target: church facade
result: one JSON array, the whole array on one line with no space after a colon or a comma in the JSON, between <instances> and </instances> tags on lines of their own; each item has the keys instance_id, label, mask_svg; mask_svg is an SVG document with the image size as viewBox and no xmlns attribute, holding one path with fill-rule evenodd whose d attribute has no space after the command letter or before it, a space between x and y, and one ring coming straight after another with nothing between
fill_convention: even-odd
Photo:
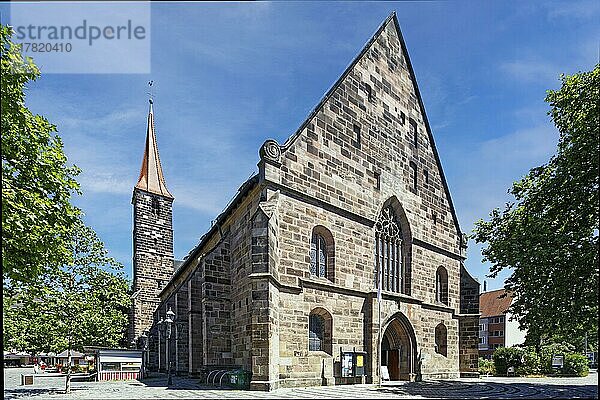
<instances>
[{"instance_id":1,"label":"church facade","mask_svg":"<svg viewBox=\"0 0 600 400\"><path fill-rule=\"evenodd\" d=\"M144 162L134 193L134 301L130 334L135 338L148 335L149 369L166 370L169 363L176 372L201 376L214 369L241 368L251 372L251 389L270 390L280 387L379 382L380 377L393 380L438 379L477 375L478 347L479 285L464 268L467 241L461 232L397 18L391 14L301 126L283 143L268 139L259 150L258 172L240 187L237 194L176 270L173 263L171 212L173 197L167 190L160 166L151 113ZM175 314L174 333L169 341L157 328L170 310Z\"/></svg>"}]
</instances>

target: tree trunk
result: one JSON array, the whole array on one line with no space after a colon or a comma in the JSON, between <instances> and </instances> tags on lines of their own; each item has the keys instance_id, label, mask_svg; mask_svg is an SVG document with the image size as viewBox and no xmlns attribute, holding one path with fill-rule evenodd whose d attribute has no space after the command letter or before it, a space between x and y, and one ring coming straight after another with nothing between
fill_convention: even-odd
<instances>
[{"instance_id":1,"label":"tree trunk","mask_svg":"<svg viewBox=\"0 0 600 400\"><path fill-rule=\"evenodd\" d=\"M65 391L67 394L70 393L71 387L71 366L72 356L71 347L69 344L67 363L67 368L66 386Z\"/></svg>"}]
</instances>

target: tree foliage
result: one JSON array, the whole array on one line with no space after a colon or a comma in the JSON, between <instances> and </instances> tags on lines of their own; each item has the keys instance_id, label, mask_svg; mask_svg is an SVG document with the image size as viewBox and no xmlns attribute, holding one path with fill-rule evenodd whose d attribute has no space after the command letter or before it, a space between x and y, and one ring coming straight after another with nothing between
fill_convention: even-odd
<instances>
[{"instance_id":1,"label":"tree foliage","mask_svg":"<svg viewBox=\"0 0 600 400\"><path fill-rule=\"evenodd\" d=\"M68 241L80 211L70 203L71 195L78 192L79 187L75 179L79 172L77 167L68 165L61 139L56 133L56 127L39 115L34 115L25 105L25 90L29 82L37 79L41 73L30 58L22 59L19 46L11 42L11 28L0 25L1 53L1 142L2 164L2 260L4 280L24 282L32 281L45 271L63 264L69 257Z\"/></svg>"},{"instance_id":2,"label":"tree foliage","mask_svg":"<svg viewBox=\"0 0 600 400\"><path fill-rule=\"evenodd\" d=\"M590 340L597 343L598 319L598 264L599 190L600 64L591 71L562 77L562 87L556 91L549 91L546 98L551 107L549 113L560 134L557 151L547 164L533 169L509 190L516 200L507 204L504 210L495 209L491 212L489 221L477 221L474 233L477 243L487 243L481 254L492 264L490 276L495 278L501 270L510 269L512 273L505 283L505 288L514 294L511 309L522 327L528 330L527 341L537 346L554 336L570 339L572 343L580 345L588 332Z\"/></svg>"},{"instance_id":3,"label":"tree foliage","mask_svg":"<svg viewBox=\"0 0 600 400\"><path fill-rule=\"evenodd\" d=\"M85 345L116 346L124 339L130 300L129 284L122 272L122 265L109 256L103 244L92 229L83 224L81 211L71 204L71 196L80 190L75 178L80 171L76 166L68 166L61 139L56 133L56 127L41 116L32 114L25 105L25 90L28 83L38 78L40 73L31 59L23 59L18 46L11 42L11 29L0 25L2 77L1 89L2 193L3 322L3 349L26 350L33 353L70 349L81 350Z\"/></svg>"},{"instance_id":4,"label":"tree foliage","mask_svg":"<svg viewBox=\"0 0 600 400\"><path fill-rule=\"evenodd\" d=\"M128 323L127 313L130 302L129 283L121 271L122 266L107 254L106 250L92 229L78 223L70 245L72 256L70 263L60 268L56 273L43 275L37 283L10 287L10 296L5 296L4 319L4 348L11 347L32 352L49 351L59 352L66 349L83 350L83 346L98 346L113 347L121 345Z\"/></svg>"}]
</instances>

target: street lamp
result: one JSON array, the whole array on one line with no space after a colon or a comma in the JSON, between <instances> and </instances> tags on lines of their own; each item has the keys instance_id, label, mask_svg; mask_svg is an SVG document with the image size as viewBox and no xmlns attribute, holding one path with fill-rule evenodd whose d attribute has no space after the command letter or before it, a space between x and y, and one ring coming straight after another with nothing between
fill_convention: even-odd
<instances>
[{"instance_id":1,"label":"street lamp","mask_svg":"<svg viewBox=\"0 0 600 400\"><path fill-rule=\"evenodd\" d=\"M167 385L170 386L172 385L172 369L171 367L172 363L170 355L171 349L170 340L172 336L172 326L174 322L175 313L172 310L170 306L166 314L166 319L163 321L166 325L166 339L168 346L168 380Z\"/></svg>"},{"instance_id":2,"label":"street lamp","mask_svg":"<svg viewBox=\"0 0 600 400\"><path fill-rule=\"evenodd\" d=\"M164 327L165 329L164 319L161 317L159 321L157 322L158 340L158 369L160 372L161 362L161 354L160 347L162 339L162 337L164 334Z\"/></svg>"},{"instance_id":3,"label":"street lamp","mask_svg":"<svg viewBox=\"0 0 600 400\"><path fill-rule=\"evenodd\" d=\"M141 345L142 349L142 378L146 378L146 364L147 362L146 358L148 346L149 338L147 334L145 333L148 331L143 331L141 335L140 336Z\"/></svg>"}]
</instances>

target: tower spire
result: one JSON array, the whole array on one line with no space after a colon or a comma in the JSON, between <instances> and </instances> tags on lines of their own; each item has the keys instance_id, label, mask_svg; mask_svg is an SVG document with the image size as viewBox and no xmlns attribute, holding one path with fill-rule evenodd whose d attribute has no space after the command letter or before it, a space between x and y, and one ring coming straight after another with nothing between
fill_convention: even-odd
<instances>
[{"instance_id":1,"label":"tower spire","mask_svg":"<svg viewBox=\"0 0 600 400\"><path fill-rule=\"evenodd\" d=\"M149 100L149 110L147 126L147 134L145 147L140 174L135 188L139 189L173 199L173 197L167 189L163 173L158 150L154 125L153 100L151 96Z\"/></svg>"}]
</instances>

